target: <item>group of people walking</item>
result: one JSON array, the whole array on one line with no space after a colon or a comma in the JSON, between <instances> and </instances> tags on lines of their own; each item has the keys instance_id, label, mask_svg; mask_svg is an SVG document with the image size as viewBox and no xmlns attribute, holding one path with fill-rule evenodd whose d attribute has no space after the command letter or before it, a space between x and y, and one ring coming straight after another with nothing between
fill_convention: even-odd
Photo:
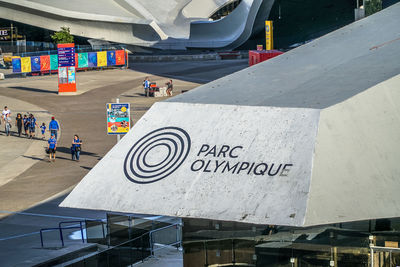
<instances>
[{"instance_id":1,"label":"group of people walking","mask_svg":"<svg viewBox=\"0 0 400 267\"><path fill-rule=\"evenodd\" d=\"M20 113L18 113L15 118L15 125L17 128L17 133L20 138L22 134L31 139L35 138L36 129L39 128L41 132L41 137L44 141L47 127L44 121L39 127L37 120L33 114L27 114L23 115ZM55 156L57 148L58 133L60 129L60 125L55 119L55 117L52 117L48 125L48 130L50 133L50 137L47 142L48 144L46 149L49 156L50 162L55 160ZM2 111L0 123L4 123L6 137L11 135L12 122L11 115L12 114L9 108L6 105ZM74 135L70 149L72 161L73 160L79 161L82 144L82 140L80 139L78 135Z\"/></svg>"}]
</instances>

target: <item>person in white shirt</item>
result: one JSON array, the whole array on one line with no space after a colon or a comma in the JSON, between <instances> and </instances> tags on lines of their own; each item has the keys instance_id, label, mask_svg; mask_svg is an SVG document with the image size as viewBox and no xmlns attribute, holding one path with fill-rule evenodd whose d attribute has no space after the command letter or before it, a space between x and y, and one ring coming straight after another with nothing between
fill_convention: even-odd
<instances>
[{"instance_id":1,"label":"person in white shirt","mask_svg":"<svg viewBox=\"0 0 400 267\"><path fill-rule=\"evenodd\" d=\"M11 115L11 111L9 110L7 106L5 106L3 111L2 112L2 119L5 123L6 117Z\"/></svg>"}]
</instances>

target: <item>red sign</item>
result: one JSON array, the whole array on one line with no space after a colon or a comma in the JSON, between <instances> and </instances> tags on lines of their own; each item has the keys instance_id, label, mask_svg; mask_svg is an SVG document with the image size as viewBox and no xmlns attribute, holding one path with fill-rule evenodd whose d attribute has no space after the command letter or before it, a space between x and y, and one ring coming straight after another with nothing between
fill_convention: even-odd
<instances>
[{"instance_id":1,"label":"red sign","mask_svg":"<svg viewBox=\"0 0 400 267\"><path fill-rule=\"evenodd\" d=\"M75 73L76 73L75 65L78 65L77 58L75 52L75 44L70 43L68 44L58 44L57 49L58 47L58 61L59 65L58 72L58 83L59 91L58 89L59 94L62 93L75 93L76 91Z\"/></svg>"}]
</instances>

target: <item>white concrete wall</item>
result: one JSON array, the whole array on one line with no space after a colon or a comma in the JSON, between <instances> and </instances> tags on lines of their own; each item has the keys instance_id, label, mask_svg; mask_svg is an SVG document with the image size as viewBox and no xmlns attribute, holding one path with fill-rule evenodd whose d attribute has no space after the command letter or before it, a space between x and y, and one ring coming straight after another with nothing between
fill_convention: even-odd
<instances>
[{"instance_id":1,"label":"white concrete wall","mask_svg":"<svg viewBox=\"0 0 400 267\"><path fill-rule=\"evenodd\" d=\"M400 213L400 163L400 74L393 78L379 84L366 91L343 102L325 109L321 112L320 121L316 143L310 195L308 203L305 225L312 225L380 218L398 217Z\"/></svg>"}]
</instances>

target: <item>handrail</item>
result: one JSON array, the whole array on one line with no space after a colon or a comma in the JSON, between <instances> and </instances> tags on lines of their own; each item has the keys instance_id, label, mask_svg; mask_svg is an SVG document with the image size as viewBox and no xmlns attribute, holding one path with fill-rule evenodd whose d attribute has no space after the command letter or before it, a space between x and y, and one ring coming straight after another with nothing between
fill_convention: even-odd
<instances>
[{"instance_id":1,"label":"handrail","mask_svg":"<svg viewBox=\"0 0 400 267\"><path fill-rule=\"evenodd\" d=\"M44 228L40 230L41 246L44 247L43 240L43 232L48 231L59 230L60 238L62 246L63 248L64 246L63 230L68 229L80 229L81 233L82 242L84 243L83 224L85 222L95 221L103 223L102 224L102 228L103 238L105 239L104 223L105 223L103 220L89 219L86 220L64 221L59 222L59 227L55 228ZM63 224L72 224L70 223L74 223L78 224L79 222L79 226L74 226L62 227Z\"/></svg>"},{"instance_id":2,"label":"handrail","mask_svg":"<svg viewBox=\"0 0 400 267\"><path fill-rule=\"evenodd\" d=\"M62 247L64 247L64 242L62 230L65 229L78 229L81 227L69 226L71 227L66 227L48 228L44 228L40 230L41 245L43 249L44 246L43 241L43 232L48 231L59 230L61 242L62 243Z\"/></svg>"},{"instance_id":3,"label":"handrail","mask_svg":"<svg viewBox=\"0 0 400 267\"><path fill-rule=\"evenodd\" d=\"M182 224L180 223L174 223L176 224L169 225L164 227L158 228L154 230L149 231L149 240L150 244L151 254L152 255L154 256L154 252L158 250L164 249L166 247L157 248L159 249L154 249L154 245L153 234L156 232L164 230L172 227L176 227L178 230L178 227L182 227ZM179 244L179 245L177 248L178 250L182 243L181 239L180 241L178 235L179 234L177 230L176 238L176 242L174 242L170 244L164 244L167 246L173 246Z\"/></svg>"}]
</instances>

